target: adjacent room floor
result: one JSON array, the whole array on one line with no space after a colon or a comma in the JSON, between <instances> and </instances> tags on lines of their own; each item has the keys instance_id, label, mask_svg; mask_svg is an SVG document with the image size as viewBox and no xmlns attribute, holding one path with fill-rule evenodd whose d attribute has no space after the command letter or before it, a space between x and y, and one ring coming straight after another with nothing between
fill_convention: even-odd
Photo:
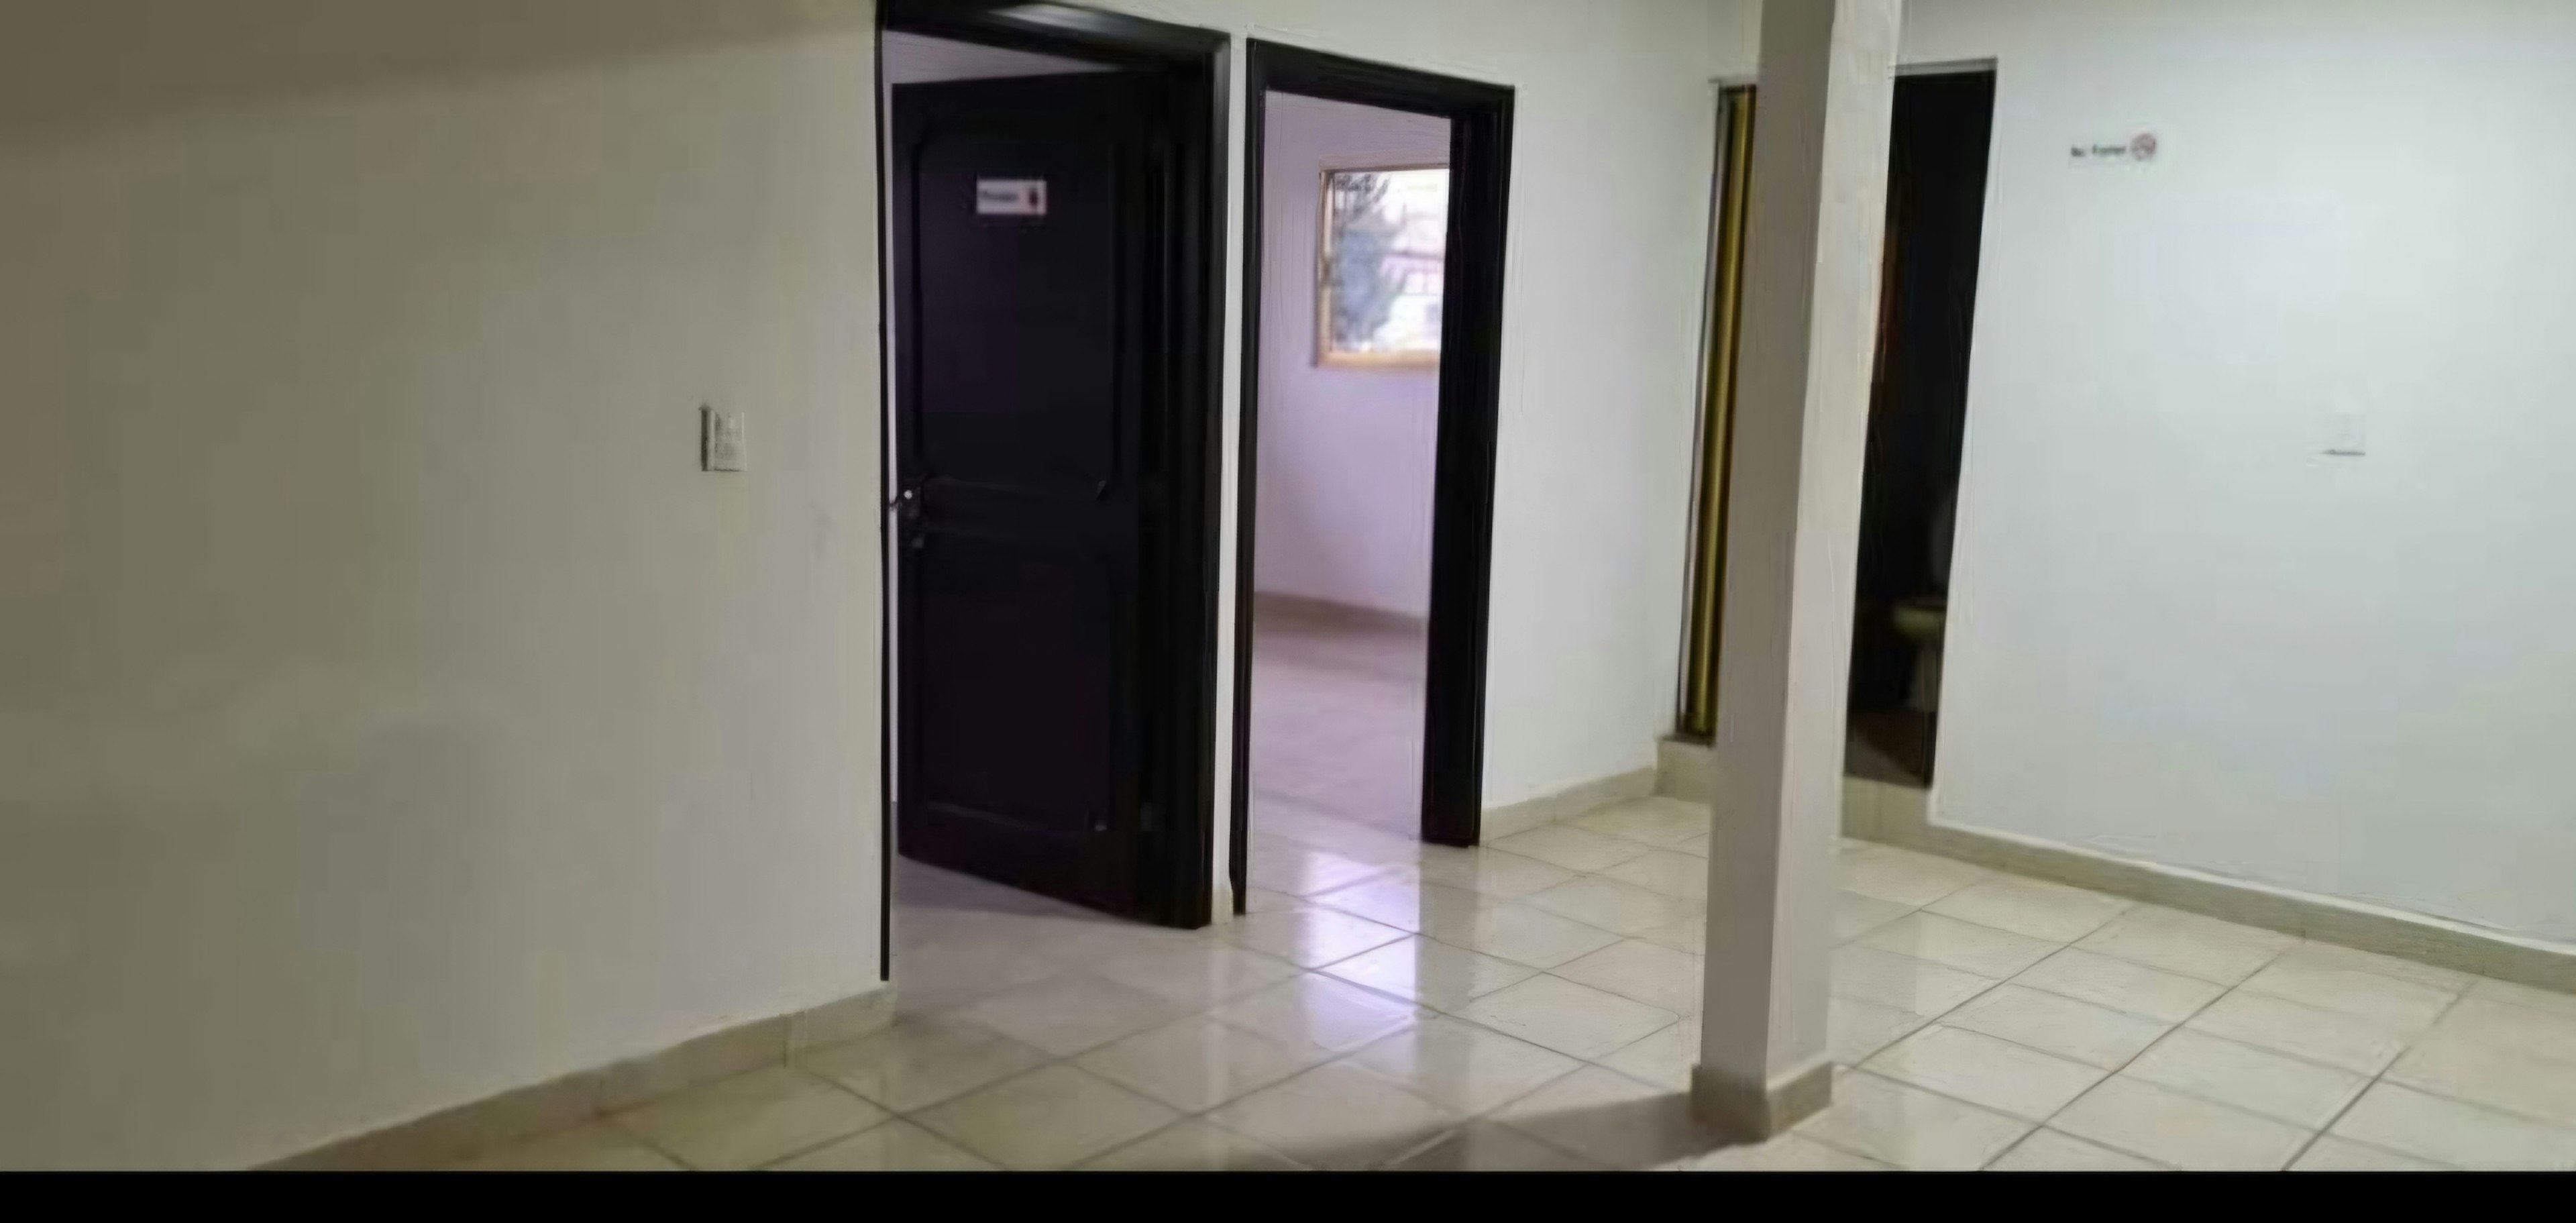
<instances>
[{"instance_id":1,"label":"adjacent room floor","mask_svg":"<svg viewBox=\"0 0 2576 1223\"><path fill-rule=\"evenodd\" d=\"M1256 847L1281 848L1284 839L1272 834L1266 812L1280 806L1346 818L1406 838L1418 836L1421 809L1426 627L1421 621L1263 595L1255 607L1250 753L1251 825ZM1253 865L1258 886L1266 855L1255 853Z\"/></svg>"},{"instance_id":2,"label":"adjacent room floor","mask_svg":"<svg viewBox=\"0 0 2576 1223\"><path fill-rule=\"evenodd\" d=\"M1678 802L1646 799L1467 850L1432 848L1353 819L1287 808L1268 831L1339 867L1296 881L1305 894L1257 889L1250 917L1196 933L1139 927L910 863L898 875L899 1020L889 1030L491 1157L484 1166L879 1168L2283 1168L2576 1167L2576 999L1860 843L1841 847L1831 1045L1842 1072L1833 1108L1766 1146L1725 1149L1691 1121L1683 1092L1697 1037L1706 812Z\"/></svg>"}]
</instances>

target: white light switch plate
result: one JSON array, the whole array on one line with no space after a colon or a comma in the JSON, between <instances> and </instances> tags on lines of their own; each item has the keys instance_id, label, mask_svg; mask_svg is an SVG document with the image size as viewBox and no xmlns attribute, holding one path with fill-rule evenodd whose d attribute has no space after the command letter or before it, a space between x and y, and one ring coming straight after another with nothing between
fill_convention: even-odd
<instances>
[{"instance_id":1,"label":"white light switch plate","mask_svg":"<svg viewBox=\"0 0 2576 1223\"><path fill-rule=\"evenodd\" d=\"M2324 451L2328 455L2342 457L2364 457L2368 450L2367 424L2362 412L2350 409L2341 409L2330 412L2326 427Z\"/></svg>"},{"instance_id":2,"label":"white light switch plate","mask_svg":"<svg viewBox=\"0 0 2576 1223\"><path fill-rule=\"evenodd\" d=\"M712 472L739 472L746 469L747 458L744 433L744 422L741 414L724 412L708 406L702 409L702 464L704 470Z\"/></svg>"}]
</instances>

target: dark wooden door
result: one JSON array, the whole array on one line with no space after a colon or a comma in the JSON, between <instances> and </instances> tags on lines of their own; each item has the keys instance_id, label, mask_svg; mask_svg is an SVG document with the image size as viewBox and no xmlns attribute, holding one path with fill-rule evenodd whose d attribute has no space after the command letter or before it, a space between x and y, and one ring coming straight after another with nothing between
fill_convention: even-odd
<instances>
[{"instance_id":1,"label":"dark wooden door","mask_svg":"<svg viewBox=\"0 0 2576 1223\"><path fill-rule=\"evenodd\" d=\"M893 106L898 638L897 835L904 856L1116 913L1146 913L1139 868L1146 730L1142 713L1144 448L1156 185L1150 77L1103 73L896 87Z\"/></svg>"}]
</instances>

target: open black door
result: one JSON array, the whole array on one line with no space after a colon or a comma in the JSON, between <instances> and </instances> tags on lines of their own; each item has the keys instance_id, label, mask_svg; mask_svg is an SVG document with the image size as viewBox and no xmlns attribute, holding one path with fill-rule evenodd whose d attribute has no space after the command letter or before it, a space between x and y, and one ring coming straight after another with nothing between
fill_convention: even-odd
<instances>
[{"instance_id":1,"label":"open black door","mask_svg":"<svg viewBox=\"0 0 2576 1223\"><path fill-rule=\"evenodd\" d=\"M898 656L897 838L902 855L1114 913L1153 916L1139 863L1150 810L1144 698L1148 516L1149 346L1165 166L1150 74L1113 72L895 87L892 120Z\"/></svg>"}]
</instances>

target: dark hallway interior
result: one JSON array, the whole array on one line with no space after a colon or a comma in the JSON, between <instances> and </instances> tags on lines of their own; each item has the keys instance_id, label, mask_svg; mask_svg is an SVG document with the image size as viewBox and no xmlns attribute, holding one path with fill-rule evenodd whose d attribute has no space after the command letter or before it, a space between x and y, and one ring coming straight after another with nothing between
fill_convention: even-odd
<instances>
[{"instance_id":1,"label":"dark hallway interior","mask_svg":"<svg viewBox=\"0 0 2576 1223\"><path fill-rule=\"evenodd\" d=\"M1850 698L1853 734L1852 773L1901 784L1928 785L1932 775L1954 507L1962 449L1994 92L1992 71L1908 75L1898 81L1893 123L1882 317L1868 436Z\"/></svg>"}]
</instances>

